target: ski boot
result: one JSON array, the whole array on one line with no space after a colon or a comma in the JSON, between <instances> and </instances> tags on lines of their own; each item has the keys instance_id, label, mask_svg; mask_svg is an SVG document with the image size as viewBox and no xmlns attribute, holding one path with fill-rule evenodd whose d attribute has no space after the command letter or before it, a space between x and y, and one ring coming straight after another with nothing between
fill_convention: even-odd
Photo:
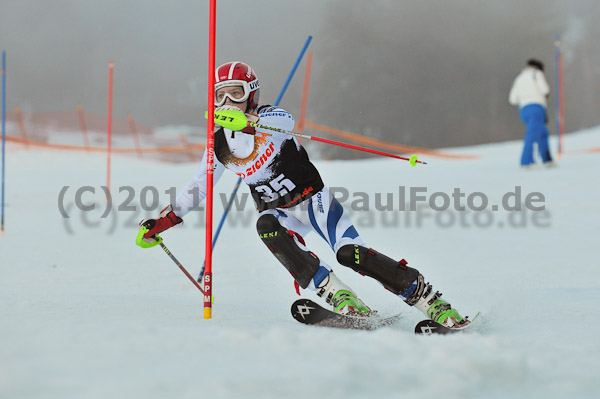
<instances>
[{"instance_id":1,"label":"ski boot","mask_svg":"<svg viewBox=\"0 0 600 399\"><path fill-rule=\"evenodd\" d=\"M457 310L451 307L451 304L442 299L438 299L429 308L426 313L430 319L437 322L442 325L450 328L455 327L463 326L470 323L467 319L462 317ZM440 297L443 294L439 293Z\"/></svg>"},{"instance_id":2,"label":"ski boot","mask_svg":"<svg viewBox=\"0 0 600 399\"><path fill-rule=\"evenodd\" d=\"M370 308L365 305L348 286L341 282L331 271L328 276L322 281L318 288L317 295L324 298L327 303L333 306L334 312L347 315L367 317L371 315L372 312Z\"/></svg>"},{"instance_id":3,"label":"ski boot","mask_svg":"<svg viewBox=\"0 0 600 399\"><path fill-rule=\"evenodd\" d=\"M371 316L371 309L364 304L352 291L344 290L339 290L334 296L331 302L334 308L334 312L342 314L358 316Z\"/></svg>"},{"instance_id":4,"label":"ski boot","mask_svg":"<svg viewBox=\"0 0 600 399\"><path fill-rule=\"evenodd\" d=\"M441 298L443 293L437 291L433 291L432 286L428 283L424 284L423 276L419 274L417 281L417 287L411 296L404 302L418 309L432 320L446 327L452 328L461 327L471 322L468 319L461 316L456 309L452 308L451 304Z\"/></svg>"}]
</instances>

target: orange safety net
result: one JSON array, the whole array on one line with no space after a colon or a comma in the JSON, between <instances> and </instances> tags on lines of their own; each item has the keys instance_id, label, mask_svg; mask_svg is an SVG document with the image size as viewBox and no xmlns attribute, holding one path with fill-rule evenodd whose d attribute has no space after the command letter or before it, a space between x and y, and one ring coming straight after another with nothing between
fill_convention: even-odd
<instances>
[{"instance_id":1,"label":"orange safety net","mask_svg":"<svg viewBox=\"0 0 600 399\"><path fill-rule=\"evenodd\" d=\"M86 111L79 105L76 109L69 111L46 113L35 113L23 112L19 107L15 107L12 113L7 113L7 141L22 144L27 148L31 146L55 150L72 151L107 152L107 121L105 116L97 115ZM186 162L200 159L205 148L205 143L192 143L183 132L170 133L161 133L150 127L136 123L130 114L127 119L113 119L112 125L113 141L111 152L125 154L137 154L140 158L149 155L168 162ZM197 141L205 142L205 131L193 131Z\"/></svg>"},{"instance_id":2,"label":"orange safety net","mask_svg":"<svg viewBox=\"0 0 600 399\"><path fill-rule=\"evenodd\" d=\"M8 142L12 142L46 148L60 150L86 151L97 152L106 152L108 147L98 147L62 144L51 143L35 140L12 137L7 135L6 139ZM180 152L184 151L186 152L194 150L204 150L205 146L204 144L197 144L191 145L192 144L186 146L151 148L143 148L139 149L133 148L128 148L112 147L110 151L117 153L122 153L126 154L131 153L157 153Z\"/></svg>"},{"instance_id":3,"label":"orange safety net","mask_svg":"<svg viewBox=\"0 0 600 399\"><path fill-rule=\"evenodd\" d=\"M600 147L594 147L594 148L575 150L571 150L563 152L565 154L574 154L589 153L593 153L600 152Z\"/></svg>"}]
</instances>

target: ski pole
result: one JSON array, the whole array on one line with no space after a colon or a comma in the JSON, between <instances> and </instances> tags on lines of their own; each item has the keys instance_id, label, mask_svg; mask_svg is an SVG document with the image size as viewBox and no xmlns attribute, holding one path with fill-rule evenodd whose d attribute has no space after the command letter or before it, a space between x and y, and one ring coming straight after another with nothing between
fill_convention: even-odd
<instances>
[{"instance_id":1,"label":"ski pole","mask_svg":"<svg viewBox=\"0 0 600 399\"><path fill-rule=\"evenodd\" d=\"M243 112L235 110L226 110L224 111L216 111L214 117L216 123L228 129L235 131L239 131L247 127L250 127L272 131L306 139L344 147L375 154L408 161L413 165L417 163L424 164L428 163L418 160L415 154L408 158L389 153L350 144L335 141L309 135L302 133L282 129L269 126L254 122L249 121ZM208 119L208 111L204 116Z\"/></svg>"},{"instance_id":2,"label":"ski pole","mask_svg":"<svg viewBox=\"0 0 600 399\"><path fill-rule=\"evenodd\" d=\"M164 244L162 240L159 244L164 251L173 261L195 286L204 294L204 291L200 285L188 272L172 253Z\"/></svg>"}]
</instances>

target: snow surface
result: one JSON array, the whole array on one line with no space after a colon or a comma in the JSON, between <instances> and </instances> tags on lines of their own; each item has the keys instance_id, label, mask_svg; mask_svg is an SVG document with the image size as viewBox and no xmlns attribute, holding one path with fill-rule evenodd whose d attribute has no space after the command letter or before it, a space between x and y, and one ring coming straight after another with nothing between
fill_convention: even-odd
<instances>
[{"instance_id":1,"label":"snow surface","mask_svg":"<svg viewBox=\"0 0 600 399\"><path fill-rule=\"evenodd\" d=\"M125 185L134 188L137 212L112 210L107 218L100 218L106 204L100 185L105 184L105 155L81 154L8 146L6 185L6 232L0 239L0 398L422 398L435 397L464 398L596 398L600 353L596 302L600 300L598 168L600 154L573 151L600 146L600 127L566 136L567 152L556 169L519 170L520 141L448 150L483 156L478 160L455 161L423 157L430 165L411 168L406 162L386 159L316 162L327 185L368 193L398 193L398 187L427 187L428 194L439 191L450 194L456 186L465 193L484 192L495 205L503 195L520 185L523 193L540 192L545 196L546 212L432 213L417 225L414 212L350 212L359 232L371 247L418 268L464 315L482 311L482 321L473 332L451 336L416 337L411 330L423 316L373 281L338 265L334 270L370 305L386 315L401 310L404 315L399 325L372 332L337 330L303 326L291 318L289 307L296 297L290 276L258 239L254 226L256 215L250 204L244 212L236 212L223 230L214 255L214 304L212 320L203 319L202 296L159 248L142 250L134 245L138 220L157 211L140 211L140 193L145 186L155 186L160 194L160 207L169 202L164 190L182 187L194 173L198 164L168 164L113 155L111 176L116 205L124 206L128 191L116 192ZM200 211L186 216L186 223L163 234L166 244L193 275L198 274L204 255L204 231ZM77 188L92 185L97 193L83 193L83 204L97 203L96 210L81 213L73 203ZM324 259L335 263L334 255L316 234L307 237L307 244ZM227 173L216 188L227 197L237 176ZM70 218L60 216L59 195L63 186L69 186L62 202ZM218 220L222 207L217 196L215 214Z\"/></svg>"}]
</instances>

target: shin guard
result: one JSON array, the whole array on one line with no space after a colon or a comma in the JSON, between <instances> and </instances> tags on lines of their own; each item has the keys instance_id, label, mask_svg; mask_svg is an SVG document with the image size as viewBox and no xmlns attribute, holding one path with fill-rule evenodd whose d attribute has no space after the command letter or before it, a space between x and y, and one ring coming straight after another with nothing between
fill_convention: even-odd
<instances>
[{"instance_id":1,"label":"shin guard","mask_svg":"<svg viewBox=\"0 0 600 399\"><path fill-rule=\"evenodd\" d=\"M260 238L270 250L290 273L302 288L306 289L317 272L320 265L320 260L315 254L298 246L294 236L304 245L302 237L295 233L288 230L281 225L275 216L269 214L259 217L257 223L257 230Z\"/></svg>"},{"instance_id":2,"label":"shin guard","mask_svg":"<svg viewBox=\"0 0 600 399\"><path fill-rule=\"evenodd\" d=\"M337 255L337 259L339 263L352 269L359 273L373 278L378 281L387 289L397 295L407 298L411 296L417 287L415 283L417 282L420 275L419 271L407 266L406 260L396 261L371 249L366 248L359 245L345 245L338 250Z\"/></svg>"}]
</instances>

